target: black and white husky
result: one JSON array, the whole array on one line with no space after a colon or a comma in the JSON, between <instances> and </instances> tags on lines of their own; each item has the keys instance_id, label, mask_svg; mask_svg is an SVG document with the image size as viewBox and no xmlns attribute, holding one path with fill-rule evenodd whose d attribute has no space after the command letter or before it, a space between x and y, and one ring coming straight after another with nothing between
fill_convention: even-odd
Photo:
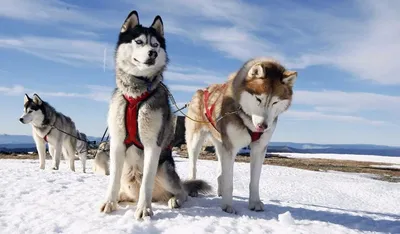
<instances>
[{"instance_id":1,"label":"black and white husky","mask_svg":"<svg viewBox=\"0 0 400 234\"><path fill-rule=\"evenodd\" d=\"M199 180L194 180L182 182L175 170L175 166L171 151L170 144L174 136L174 125L176 118L171 111L169 103L167 88L162 84L163 72L167 65L168 59L164 34L163 22L160 16L156 16L150 28L140 25L137 11L132 11L127 17L120 30L115 56L116 88L111 99L108 116L108 124L110 135L110 179L105 201L101 207L101 211L107 213L116 210L119 201L137 202L135 218L140 219L147 216L152 216L152 202L167 202L170 208L180 207L186 200L188 194L196 194L200 192L208 192L211 188L206 182Z\"/></svg>"},{"instance_id":2,"label":"black and white husky","mask_svg":"<svg viewBox=\"0 0 400 234\"><path fill-rule=\"evenodd\" d=\"M40 165L40 169L45 169L46 145L48 142L49 152L53 160L53 170L58 170L62 154L69 162L70 170L75 171L75 153L77 153L82 162L83 168L83 172L85 172L85 166L87 154L87 151L80 149L84 147L87 142L81 143L80 142L78 147L79 151L77 151L77 138L81 135L76 128L74 123L71 118L57 111L48 103L44 101L35 93L31 99L26 93L24 99L24 113L19 119L20 122L24 124L31 124L32 128L32 133L39 156Z\"/></svg>"}]
</instances>

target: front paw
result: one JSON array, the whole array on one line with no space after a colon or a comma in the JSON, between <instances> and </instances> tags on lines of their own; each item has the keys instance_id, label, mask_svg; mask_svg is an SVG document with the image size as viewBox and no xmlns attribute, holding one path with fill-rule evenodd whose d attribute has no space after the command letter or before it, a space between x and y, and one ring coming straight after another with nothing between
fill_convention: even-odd
<instances>
[{"instance_id":1,"label":"front paw","mask_svg":"<svg viewBox=\"0 0 400 234\"><path fill-rule=\"evenodd\" d=\"M257 211L264 211L264 206L263 202L259 201L261 200L255 201L251 201L250 199L248 207L250 210Z\"/></svg>"},{"instance_id":2,"label":"front paw","mask_svg":"<svg viewBox=\"0 0 400 234\"><path fill-rule=\"evenodd\" d=\"M224 203L221 207L224 212L232 214L237 214L236 210L230 205L225 204Z\"/></svg>"},{"instance_id":3,"label":"front paw","mask_svg":"<svg viewBox=\"0 0 400 234\"><path fill-rule=\"evenodd\" d=\"M53 170L58 170L58 167L57 166L53 166L52 169Z\"/></svg>"},{"instance_id":4,"label":"front paw","mask_svg":"<svg viewBox=\"0 0 400 234\"><path fill-rule=\"evenodd\" d=\"M45 165L40 165L40 169L43 170L45 169Z\"/></svg>"},{"instance_id":5,"label":"front paw","mask_svg":"<svg viewBox=\"0 0 400 234\"><path fill-rule=\"evenodd\" d=\"M135 212L135 219L137 220L141 220L146 217L150 217L153 216L153 212L151 206L142 205L138 205Z\"/></svg>"},{"instance_id":6,"label":"front paw","mask_svg":"<svg viewBox=\"0 0 400 234\"><path fill-rule=\"evenodd\" d=\"M101 206L100 211L106 213L110 213L116 210L117 208L117 201L108 201L106 202Z\"/></svg>"}]
</instances>

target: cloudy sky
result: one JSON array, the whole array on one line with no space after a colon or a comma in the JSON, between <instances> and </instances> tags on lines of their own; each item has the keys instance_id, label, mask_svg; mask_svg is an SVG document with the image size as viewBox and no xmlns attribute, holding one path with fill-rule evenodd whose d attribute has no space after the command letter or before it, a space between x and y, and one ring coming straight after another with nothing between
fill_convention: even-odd
<instances>
[{"instance_id":1,"label":"cloudy sky","mask_svg":"<svg viewBox=\"0 0 400 234\"><path fill-rule=\"evenodd\" d=\"M300 0L295 1L281 0L189 0L115 0L111 1L101 0L70 1L52 0L0 0L0 107L0 133L15 134L31 134L31 127L17 122L23 110L23 94L36 92L58 110L70 116L81 131L94 136L101 136L105 128L108 103L115 82L113 68L113 54L119 29L124 19L131 10L137 10L142 24L149 25L158 13L163 18L170 63L164 78L179 103L187 103L196 89L204 87L211 83L223 82L230 73L238 69L248 59L255 56L267 56L276 58L289 68L298 71L299 75L294 90L294 100L291 109L282 115L272 141L285 141L315 143L358 143L400 145L400 76L396 73L400 67L400 1L380 0L340 0L336 1Z\"/></svg>"}]
</instances>

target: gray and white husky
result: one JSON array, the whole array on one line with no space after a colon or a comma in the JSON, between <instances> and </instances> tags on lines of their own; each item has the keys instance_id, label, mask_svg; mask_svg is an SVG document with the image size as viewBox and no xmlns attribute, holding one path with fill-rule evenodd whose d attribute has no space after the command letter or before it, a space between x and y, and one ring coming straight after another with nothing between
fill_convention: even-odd
<instances>
[{"instance_id":1,"label":"gray and white husky","mask_svg":"<svg viewBox=\"0 0 400 234\"><path fill-rule=\"evenodd\" d=\"M125 20L120 31L115 56L116 88L112 96L108 114L108 124L110 136L110 176L108 189L106 195L106 200L101 207L101 212L109 213L117 209L117 205L119 201L137 202L135 218L140 219L147 216L152 216L152 202L168 202L169 208L179 208L187 199L187 195L210 191L211 187L205 182L200 180L194 180L182 182L176 171L171 149L169 146L174 136L174 122L176 117L171 111L167 88L162 84L163 72L167 65L168 59L164 34L163 22L160 16L156 16L150 28L140 25L137 11L132 11Z\"/></svg>"},{"instance_id":2,"label":"gray and white husky","mask_svg":"<svg viewBox=\"0 0 400 234\"><path fill-rule=\"evenodd\" d=\"M72 136L77 136L77 131L74 123L71 118L57 111L48 103L44 101L35 93L31 99L26 93L24 99L24 113L19 119L20 122L24 124L31 124L32 128L32 133L39 156L40 164L40 169L45 169L46 147L46 141L48 144L49 152L53 160L53 169L58 171L61 157L63 154L65 159L69 159L70 170L75 171L75 156L77 145L77 139ZM85 160L81 159L83 164L83 171L85 171Z\"/></svg>"}]
</instances>

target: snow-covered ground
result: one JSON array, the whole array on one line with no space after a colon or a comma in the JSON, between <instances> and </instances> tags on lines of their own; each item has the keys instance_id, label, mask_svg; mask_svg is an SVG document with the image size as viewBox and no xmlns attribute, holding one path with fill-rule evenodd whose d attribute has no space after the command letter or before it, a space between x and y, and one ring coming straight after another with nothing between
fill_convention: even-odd
<instances>
[{"instance_id":1,"label":"snow-covered ground","mask_svg":"<svg viewBox=\"0 0 400 234\"><path fill-rule=\"evenodd\" d=\"M140 222L133 219L135 205L121 207L116 213L106 215L99 212L100 205L103 200L108 182L108 176L93 174L91 168L93 160L88 161L88 174L82 174L80 161L76 161L77 173L68 171L66 161L62 161L60 171L50 171L51 160L46 161L47 170L39 171L38 160L0 160L0 233L75 233L171 233L175 234L182 233L281 233L285 234L292 233L400 233L400 185L372 179L352 173L318 172L268 165L263 166L261 182L261 197L265 204L265 212L254 212L247 209L249 174L249 163L235 163L234 178L234 205L239 213L235 215L222 212L219 206L220 198L214 196L190 198L181 209L171 210L164 205L153 204L154 215L152 219ZM216 188L216 161L198 160L198 176L209 182ZM182 178L187 178L188 164L186 159L175 157L177 168Z\"/></svg>"},{"instance_id":2,"label":"snow-covered ground","mask_svg":"<svg viewBox=\"0 0 400 234\"><path fill-rule=\"evenodd\" d=\"M400 157L390 157L384 156L368 155L364 155L342 154L312 154L292 153L279 153L279 155L285 156L293 158L314 158L335 159L344 160L365 161L370 162L387 163L400 164Z\"/></svg>"}]
</instances>

